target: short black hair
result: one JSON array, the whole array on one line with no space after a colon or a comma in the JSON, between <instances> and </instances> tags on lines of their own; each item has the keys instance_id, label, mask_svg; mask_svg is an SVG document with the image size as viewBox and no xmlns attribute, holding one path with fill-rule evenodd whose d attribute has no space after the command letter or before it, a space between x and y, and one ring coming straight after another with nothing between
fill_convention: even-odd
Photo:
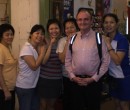
<instances>
[{"instance_id":1,"label":"short black hair","mask_svg":"<svg viewBox=\"0 0 130 110\"><path fill-rule=\"evenodd\" d=\"M75 18L70 18L66 19L63 23L64 33L65 31L65 27L66 23L70 22L74 23L74 24L76 28L76 30L79 30L79 27L78 26Z\"/></svg>"},{"instance_id":2,"label":"short black hair","mask_svg":"<svg viewBox=\"0 0 130 110\"><path fill-rule=\"evenodd\" d=\"M112 13L107 13L109 14L105 14L103 17L103 24L104 22L106 17L110 17L114 18L114 19L116 22L117 24L119 21L118 16L116 14Z\"/></svg>"},{"instance_id":3,"label":"short black hair","mask_svg":"<svg viewBox=\"0 0 130 110\"><path fill-rule=\"evenodd\" d=\"M10 30L11 30L14 36L15 32L15 31L12 25L7 23L3 24L1 24L0 27L0 42L3 36L3 33Z\"/></svg>"},{"instance_id":4,"label":"short black hair","mask_svg":"<svg viewBox=\"0 0 130 110\"><path fill-rule=\"evenodd\" d=\"M45 34L45 30L43 26L44 25L37 24L35 25L31 28L30 35L39 30L42 30L43 34Z\"/></svg>"},{"instance_id":5,"label":"short black hair","mask_svg":"<svg viewBox=\"0 0 130 110\"><path fill-rule=\"evenodd\" d=\"M43 34L45 34L45 30L43 26L44 25L36 24L31 28L31 29L30 33L29 38L31 38L31 35L35 32L39 30L42 30Z\"/></svg>"}]
</instances>

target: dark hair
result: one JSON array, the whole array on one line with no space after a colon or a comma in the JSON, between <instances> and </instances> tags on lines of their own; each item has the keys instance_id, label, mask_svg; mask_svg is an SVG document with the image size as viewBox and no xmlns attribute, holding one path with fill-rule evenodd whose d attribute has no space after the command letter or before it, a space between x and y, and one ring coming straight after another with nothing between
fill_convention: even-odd
<instances>
[{"instance_id":1,"label":"dark hair","mask_svg":"<svg viewBox=\"0 0 130 110\"><path fill-rule=\"evenodd\" d=\"M57 24L59 27L61 31L61 26L60 22L56 19L49 19L47 23L47 33L49 30L49 26L52 24Z\"/></svg>"},{"instance_id":2,"label":"dark hair","mask_svg":"<svg viewBox=\"0 0 130 110\"><path fill-rule=\"evenodd\" d=\"M68 18L70 19L66 19L63 24L64 30L65 33L65 27L66 23L70 22L74 23L74 24L76 28L76 30L80 30L79 29L75 18Z\"/></svg>"},{"instance_id":3,"label":"dark hair","mask_svg":"<svg viewBox=\"0 0 130 110\"><path fill-rule=\"evenodd\" d=\"M109 14L105 14L103 17L103 24L104 22L106 17L110 17L114 18L114 19L116 22L117 24L119 21L118 16L116 14L112 13L107 13Z\"/></svg>"},{"instance_id":4,"label":"dark hair","mask_svg":"<svg viewBox=\"0 0 130 110\"><path fill-rule=\"evenodd\" d=\"M14 36L15 32L15 31L12 25L7 23L5 24L1 24L0 27L0 42L3 36L3 33L10 30L11 30Z\"/></svg>"},{"instance_id":5,"label":"dark hair","mask_svg":"<svg viewBox=\"0 0 130 110\"><path fill-rule=\"evenodd\" d=\"M81 12L87 12L91 15L89 16L93 16L94 14L94 13L93 9L81 7L82 8L79 8L77 13L76 16L77 18L77 15Z\"/></svg>"},{"instance_id":6,"label":"dark hair","mask_svg":"<svg viewBox=\"0 0 130 110\"><path fill-rule=\"evenodd\" d=\"M31 30L30 35L39 30L42 30L43 34L45 34L45 30L43 26L44 25L37 24L33 26Z\"/></svg>"}]
</instances>

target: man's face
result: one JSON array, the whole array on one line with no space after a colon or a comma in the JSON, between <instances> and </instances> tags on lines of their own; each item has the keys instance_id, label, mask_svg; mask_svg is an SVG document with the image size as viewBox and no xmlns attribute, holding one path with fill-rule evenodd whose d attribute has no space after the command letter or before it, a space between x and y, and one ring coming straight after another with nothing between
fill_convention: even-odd
<instances>
[{"instance_id":1,"label":"man's face","mask_svg":"<svg viewBox=\"0 0 130 110\"><path fill-rule=\"evenodd\" d=\"M79 27L79 28L81 31L84 30L89 30L91 28L92 24L92 18L90 14L86 11L82 11L78 13L80 14L77 15L77 23Z\"/></svg>"}]
</instances>

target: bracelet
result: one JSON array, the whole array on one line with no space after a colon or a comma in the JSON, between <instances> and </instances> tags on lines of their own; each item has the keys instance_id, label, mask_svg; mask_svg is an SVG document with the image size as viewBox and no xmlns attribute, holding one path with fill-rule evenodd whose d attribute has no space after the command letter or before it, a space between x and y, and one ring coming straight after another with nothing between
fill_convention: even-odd
<instances>
[{"instance_id":1,"label":"bracelet","mask_svg":"<svg viewBox=\"0 0 130 110\"><path fill-rule=\"evenodd\" d=\"M108 52L115 50L112 48L113 49L109 49Z\"/></svg>"}]
</instances>

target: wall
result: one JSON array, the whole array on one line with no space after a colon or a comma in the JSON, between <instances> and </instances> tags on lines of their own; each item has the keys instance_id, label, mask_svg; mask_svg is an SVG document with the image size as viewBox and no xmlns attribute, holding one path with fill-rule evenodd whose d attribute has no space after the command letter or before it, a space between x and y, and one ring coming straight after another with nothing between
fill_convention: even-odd
<instances>
[{"instance_id":1,"label":"wall","mask_svg":"<svg viewBox=\"0 0 130 110\"><path fill-rule=\"evenodd\" d=\"M74 0L74 16L76 16L77 12L80 7L93 8L91 9L95 10L95 0ZM91 5L89 7L89 1L91 1Z\"/></svg>"},{"instance_id":2,"label":"wall","mask_svg":"<svg viewBox=\"0 0 130 110\"><path fill-rule=\"evenodd\" d=\"M23 44L27 41L29 34L30 31L32 26L35 24L39 23L39 0L11 0L11 24L14 26L15 30L15 36L13 44L13 50L16 54L14 55L18 56L19 55L19 51Z\"/></svg>"},{"instance_id":3,"label":"wall","mask_svg":"<svg viewBox=\"0 0 130 110\"><path fill-rule=\"evenodd\" d=\"M127 0L119 0L121 1L115 0L110 0L112 1L111 8L111 12L112 12L118 15L120 21L119 24L119 31L121 31L124 35L126 32L126 24L127 10Z\"/></svg>"},{"instance_id":4,"label":"wall","mask_svg":"<svg viewBox=\"0 0 130 110\"><path fill-rule=\"evenodd\" d=\"M46 25L49 18L49 4L50 6L49 1L51 0L40 0L40 24L41 22L42 26L43 24L46 29Z\"/></svg>"},{"instance_id":5,"label":"wall","mask_svg":"<svg viewBox=\"0 0 130 110\"><path fill-rule=\"evenodd\" d=\"M14 41L13 46L13 48L16 54L17 57L19 53L19 51L21 47L28 38L31 27L35 24L41 22L39 23L43 24L45 28L46 26L46 24L49 17L49 1L51 0L0 0L0 18L3 17L5 8L5 5L1 3L8 3L8 10L7 13L9 16L11 12L11 14L10 19L11 17L11 23L14 27L16 32ZM125 25L125 19L123 18L123 14L126 10L126 8L127 0L120 0L120 2L117 0L110 0L112 1L111 8L111 12L117 13L118 17L119 15L121 28L120 30L124 31ZM74 15L76 15L78 8L81 7L93 8L95 11L95 0L74 0ZM92 1L90 6L88 3L90 1ZM11 2L9 3L7 2ZM11 5L11 9L10 7Z\"/></svg>"},{"instance_id":6,"label":"wall","mask_svg":"<svg viewBox=\"0 0 130 110\"><path fill-rule=\"evenodd\" d=\"M10 10L10 3L9 5L10 1L11 0L0 0L0 24L7 22L9 22Z\"/></svg>"}]
</instances>

